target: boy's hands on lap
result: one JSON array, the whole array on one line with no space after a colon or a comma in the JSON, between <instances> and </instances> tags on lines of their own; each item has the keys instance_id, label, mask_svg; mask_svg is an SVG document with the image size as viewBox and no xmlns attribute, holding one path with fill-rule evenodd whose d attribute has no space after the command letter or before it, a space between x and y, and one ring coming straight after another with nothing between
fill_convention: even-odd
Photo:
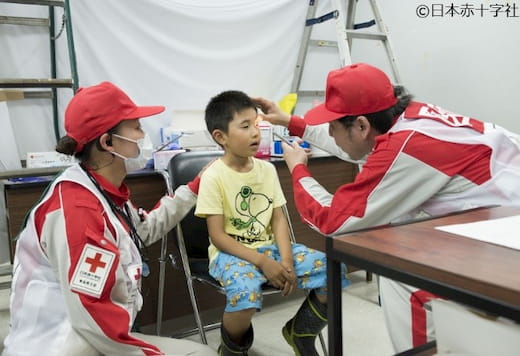
<instances>
[{"instance_id":1,"label":"boy's hands on lap","mask_svg":"<svg viewBox=\"0 0 520 356\"><path fill-rule=\"evenodd\" d=\"M259 266L271 285L272 285L276 288L283 290L285 285L286 281L290 279L290 274L283 266L283 265L267 257L266 257L260 266Z\"/></svg>"},{"instance_id":2,"label":"boy's hands on lap","mask_svg":"<svg viewBox=\"0 0 520 356\"><path fill-rule=\"evenodd\" d=\"M291 294L296 286L296 274L295 274L292 261L285 261L277 262L269 258L265 258L265 260L259 266L271 285L281 290L282 295L285 296Z\"/></svg>"},{"instance_id":3,"label":"boy's hands on lap","mask_svg":"<svg viewBox=\"0 0 520 356\"><path fill-rule=\"evenodd\" d=\"M294 270L293 261L291 260L282 260L280 263L289 275L289 278L286 280L281 292L283 296L286 296L291 294L295 288L296 286L297 278Z\"/></svg>"}]
</instances>

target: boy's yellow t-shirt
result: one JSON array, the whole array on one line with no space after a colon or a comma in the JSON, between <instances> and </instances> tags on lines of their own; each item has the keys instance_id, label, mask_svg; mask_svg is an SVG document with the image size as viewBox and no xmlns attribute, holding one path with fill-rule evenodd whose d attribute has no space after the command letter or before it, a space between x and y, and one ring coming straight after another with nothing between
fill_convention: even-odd
<instances>
[{"instance_id":1,"label":"boy's yellow t-shirt","mask_svg":"<svg viewBox=\"0 0 520 356\"><path fill-rule=\"evenodd\" d=\"M209 215L223 215L225 232L249 248L256 248L274 243L271 225L271 220L274 208L283 206L286 202L274 165L269 162L253 158L253 168L248 172L238 172L230 168L220 159L216 161L206 169L201 178L195 214L203 218ZM208 251L210 262L214 259L219 251L212 243L210 238L210 244Z\"/></svg>"}]
</instances>

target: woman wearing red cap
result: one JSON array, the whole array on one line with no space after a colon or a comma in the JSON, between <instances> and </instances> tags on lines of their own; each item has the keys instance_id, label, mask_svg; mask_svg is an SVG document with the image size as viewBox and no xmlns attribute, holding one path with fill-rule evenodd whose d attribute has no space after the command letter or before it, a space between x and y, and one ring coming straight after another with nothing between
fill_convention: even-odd
<instances>
[{"instance_id":1,"label":"woman wearing red cap","mask_svg":"<svg viewBox=\"0 0 520 356\"><path fill-rule=\"evenodd\" d=\"M334 196L327 192L311 175L307 167L307 154L296 143L291 146L284 144L284 157L293 178L294 198L298 210L305 221L324 235L332 235L422 217L435 216L482 206L497 205L520 207L520 137L498 126L453 113L431 104L416 102L393 86L384 72L368 64L358 63L330 72L327 79L325 103L307 112L303 119L283 113L274 103L262 98L255 99L269 122L288 127L291 134L302 137L306 141L343 159L364 163L354 182L339 187ZM435 297L429 293L385 278L380 278L380 293L388 330L397 352L424 343L433 337L432 320L427 306L428 300ZM328 128L315 125L329 123Z\"/></svg>"},{"instance_id":2,"label":"woman wearing red cap","mask_svg":"<svg viewBox=\"0 0 520 356\"><path fill-rule=\"evenodd\" d=\"M140 292L141 276L147 272L143 259L146 254L146 246L158 240L174 226L195 204L199 178L176 190L175 195L163 197L154 209L147 213L136 209L129 200L129 191L123 180L130 171L144 167L151 145L140 125L139 118L155 115L165 110L162 106L138 106L119 88L107 81L97 85L79 90L69 103L65 115L65 127L67 134L58 144L56 150L76 157L81 162L66 169L51 182L41 199L27 216L24 227L18 238L14 263L11 302L11 324L3 355L187 355L212 355L216 353L207 346L188 341L131 333L130 330L143 301Z\"/></svg>"}]
</instances>

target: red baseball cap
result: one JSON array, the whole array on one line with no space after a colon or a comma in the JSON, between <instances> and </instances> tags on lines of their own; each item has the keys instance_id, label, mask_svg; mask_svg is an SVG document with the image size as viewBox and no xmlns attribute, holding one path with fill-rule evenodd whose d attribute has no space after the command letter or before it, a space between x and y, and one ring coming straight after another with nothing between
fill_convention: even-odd
<instances>
[{"instance_id":1,"label":"red baseball cap","mask_svg":"<svg viewBox=\"0 0 520 356\"><path fill-rule=\"evenodd\" d=\"M357 63L329 72L326 85L325 102L307 112L304 117L305 122L310 125L316 125L335 120L348 115L349 116L364 115L381 111L389 108L396 104L398 100L394 94L394 88L388 77L384 72L377 68L365 63Z\"/></svg>"},{"instance_id":2,"label":"red baseball cap","mask_svg":"<svg viewBox=\"0 0 520 356\"><path fill-rule=\"evenodd\" d=\"M158 114L165 110L165 106L137 106L120 88L109 82L105 81L97 85L79 89L68 105L65 112L65 119L64 123L67 136L73 138L77 143L76 152L80 152L83 148L85 144L98 137L124 120L141 118Z\"/></svg>"}]
</instances>

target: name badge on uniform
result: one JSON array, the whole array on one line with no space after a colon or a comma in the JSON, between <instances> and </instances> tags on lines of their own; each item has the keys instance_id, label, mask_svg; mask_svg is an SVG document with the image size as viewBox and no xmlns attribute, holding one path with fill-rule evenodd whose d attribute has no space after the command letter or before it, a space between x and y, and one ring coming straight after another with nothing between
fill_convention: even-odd
<instances>
[{"instance_id":1,"label":"name badge on uniform","mask_svg":"<svg viewBox=\"0 0 520 356\"><path fill-rule=\"evenodd\" d=\"M75 291L99 298L103 290L114 260L115 260L115 255L114 253L86 243L73 275L71 282L71 290Z\"/></svg>"}]
</instances>

